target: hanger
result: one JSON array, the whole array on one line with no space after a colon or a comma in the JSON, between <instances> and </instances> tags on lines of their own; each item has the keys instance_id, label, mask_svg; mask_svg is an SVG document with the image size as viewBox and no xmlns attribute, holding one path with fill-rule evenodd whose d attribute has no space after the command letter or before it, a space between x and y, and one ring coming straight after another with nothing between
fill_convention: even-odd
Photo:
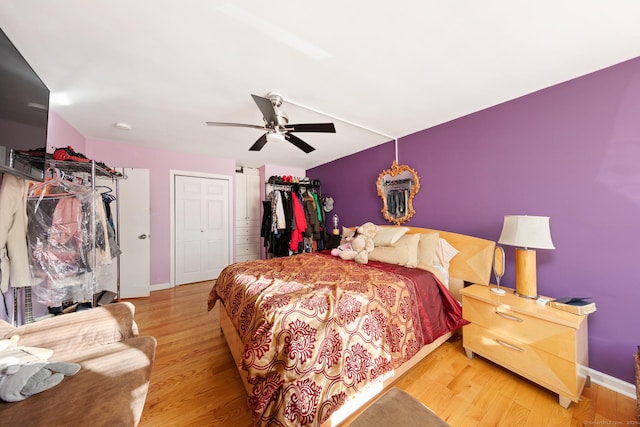
<instances>
[{"instance_id":1,"label":"hanger","mask_svg":"<svg viewBox=\"0 0 640 427\"><path fill-rule=\"evenodd\" d=\"M105 203L110 203L116 200L116 198L114 195L106 193L101 193L102 199Z\"/></svg>"},{"instance_id":2,"label":"hanger","mask_svg":"<svg viewBox=\"0 0 640 427\"><path fill-rule=\"evenodd\" d=\"M111 187L104 185L99 185L95 186L95 188L96 190L101 189L105 189L105 191L102 191L101 194L107 194L112 192L113 191Z\"/></svg>"},{"instance_id":3,"label":"hanger","mask_svg":"<svg viewBox=\"0 0 640 427\"><path fill-rule=\"evenodd\" d=\"M57 179L52 179L39 183L33 184L30 189L28 194L28 198L58 197L73 196L84 194L92 190L88 187L73 183L61 178L55 178Z\"/></svg>"}]
</instances>

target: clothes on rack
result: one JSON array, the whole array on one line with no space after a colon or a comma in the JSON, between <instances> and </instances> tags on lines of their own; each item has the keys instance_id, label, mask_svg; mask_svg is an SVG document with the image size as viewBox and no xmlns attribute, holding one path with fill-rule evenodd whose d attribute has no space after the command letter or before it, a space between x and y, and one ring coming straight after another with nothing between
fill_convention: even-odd
<instances>
[{"instance_id":1,"label":"clothes on rack","mask_svg":"<svg viewBox=\"0 0 640 427\"><path fill-rule=\"evenodd\" d=\"M27 199L27 211L29 218L27 237L29 243L33 281L33 294L41 302L51 307L61 306L63 302L70 300L77 301L92 300L94 294L100 290L96 288L94 267L110 264L113 257L109 237L108 224L101 195L90 188L61 180L52 180L32 186Z\"/></svg>"},{"instance_id":2,"label":"clothes on rack","mask_svg":"<svg viewBox=\"0 0 640 427\"><path fill-rule=\"evenodd\" d=\"M323 219L321 211L317 209L319 205L317 195L313 192L305 191L302 196L304 201L304 211L306 215L306 220L307 226L304 235L312 238L312 240L321 240L322 223Z\"/></svg>"},{"instance_id":3,"label":"clothes on rack","mask_svg":"<svg viewBox=\"0 0 640 427\"><path fill-rule=\"evenodd\" d=\"M306 186L301 183L293 183L289 185L267 183L267 197L263 204L263 214L261 232L268 255L276 257L287 256L291 254L324 249L324 215L320 201L320 196L313 186Z\"/></svg>"},{"instance_id":4,"label":"clothes on rack","mask_svg":"<svg viewBox=\"0 0 640 427\"><path fill-rule=\"evenodd\" d=\"M401 217L406 215L406 210L408 205L409 191L408 189L396 189L388 191L387 196L387 210L390 215L394 217Z\"/></svg>"},{"instance_id":5,"label":"clothes on rack","mask_svg":"<svg viewBox=\"0 0 640 427\"><path fill-rule=\"evenodd\" d=\"M105 198L105 194L101 193L99 197L96 192L96 198L101 200L105 217L107 224L107 232L111 258L114 258L122 253L117 242L116 237L115 227L110 204L117 199L112 194ZM100 204L100 200L96 200L96 204Z\"/></svg>"},{"instance_id":6,"label":"clothes on rack","mask_svg":"<svg viewBox=\"0 0 640 427\"><path fill-rule=\"evenodd\" d=\"M267 200L263 202L263 218L261 230L261 235L264 239L264 245L267 249L268 253L276 257L289 256L289 244L291 237L291 229L293 222L293 212L292 199L289 192L277 189L270 192L267 196Z\"/></svg>"},{"instance_id":7,"label":"clothes on rack","mask_svg":"<svg viewBox=\"0 0 640 427\"><path fill-rule=\"evenodd\" d=\"M289 247L292 252L303 252L303 247L299 245L303 244L303 237L307 227L305 211L302 198L299 193L293 191L291 192L293 211L293 217L295 225L292 230L291 238Z\"/></svg>"},{"instance_id":8,"label":"clothes on rack","mask_svg":"<svg viewBox=\"0 0 640 427\"><path fill-rule=\"evenodd\" d=\"M31 285L31 276L29 266L29 257L26 237L27 223L26 201L29 181L23 179L7 173L0 173L0 287L3 293L7 291L9 287L26 287Z\"/></svg>"},{"instance_id":9,"label":"clothes on rack","mask_svg":"<svg viewBox=\"0 0 640 427\"><path fill-rule=\"evenodd\" d=\"M93 301L95 293L101 286L114 280L110 263L120 252L108 204L116 199L110 187L98 186L104 194L94 190L93 182L95 166L104 166L92 163L86 167L49 167L46 172L52 176L44 182L39 183L23 179L8 173L0 173L0 288L4 302L4 316L13 323L22 324L34 321L32 301L45 304L50 308L70 301ZM99 176L108 176L113 179L123 176L102 171ZM6 296L13 304L13 310L9 310ZM5 292L10 288L14 288L12 294Z\"/></svg>"}]
</instances>

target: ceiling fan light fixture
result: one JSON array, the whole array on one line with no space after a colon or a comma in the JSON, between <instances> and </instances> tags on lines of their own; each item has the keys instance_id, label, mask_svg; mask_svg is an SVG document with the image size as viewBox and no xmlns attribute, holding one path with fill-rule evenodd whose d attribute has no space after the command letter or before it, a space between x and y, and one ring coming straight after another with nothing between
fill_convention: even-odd
<instances>
[{"instance_id":1,"label":"ceiling fan light fixture","mask_svg":"<svg viewBox=\"0 0 640 427\"><path fill-rule=\"evenodd\" d=\"M279 110L276 110L276 115L277 121L276 125L283 127L287 125L288 123L288 116L283 112Z\"/></svg>"},{"instance_id":2,"label":"ceiling fan light fixture","mask_svg":"<svg viewBox=\"0 0 640 427\"><path fill-rule=\"evenodd\" d=\"M281 143L285 143L286 141L284 134L280 133L270 133L268 134L267 135L267 141L270 142Z\"/></svg>"},{"instance_id":3,"label":"ceiling fan light fixture","mask_svg":"<svg viewBox=\"0 0 640 427\"><path fill-rule=\"evenodd\" d=\"M267 142L288 142L308 154L316 149L292 133L299 132L305 132L336 133L334 123L289 124L288 116L283 112L279 110L278 105L282 104L282 98L279 94L270 93L268 98L255 95L251 95L256 104L263 115L264 126L239 123L217 122L206 121L207 126L232 126L256 128L267 131L249 148L249 151L260 151Z\"/></svg>"}]
</instances>

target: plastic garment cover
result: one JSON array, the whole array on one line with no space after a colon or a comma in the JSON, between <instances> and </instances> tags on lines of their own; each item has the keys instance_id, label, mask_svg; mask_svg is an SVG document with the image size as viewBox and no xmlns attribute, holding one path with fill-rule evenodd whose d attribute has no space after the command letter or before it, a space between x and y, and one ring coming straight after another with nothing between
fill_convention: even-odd
<instances>
[{"instance_id":1,"label":"plastic garment cover","mask_svg":"<svg viewBox=\"0 0 640 427\"><path fill-rule=\"evenodd\" d=\"M27 237L31 259L30 265L33 282L32 291L34 298L50 307L57 307L68 301L92 301L93 295L102 289L97 280L99 266L110 263L110 251L104 205L96 197L96 193L88 187L75 184L62 180L53 180L33 186L30 190L27 200L27 211L29 220Z\"/></svg>"}]
</instances>

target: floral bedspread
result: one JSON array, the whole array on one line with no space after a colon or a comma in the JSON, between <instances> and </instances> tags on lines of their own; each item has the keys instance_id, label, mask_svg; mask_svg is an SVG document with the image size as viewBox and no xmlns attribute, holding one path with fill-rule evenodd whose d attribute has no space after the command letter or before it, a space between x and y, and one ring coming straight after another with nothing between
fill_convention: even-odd
<instances>
[{"instance_id":1,"label":"floral bedspread","mask_svg":"<svg viewBox=\"0 0 640 427\"><path fill-rule=\"evenodd\" d=\"M212 309L218 299L222 301L244 345L242 366L253 389L248 401L259 425L319 425L348 400L371 383L383 380L387 374L416 354L422 346L463 325L460 306L442 284L429 272L370 261L365 266L320 252L232 264L223 270L209 295L208 308Z\"/></svg>"}]
</instances>

